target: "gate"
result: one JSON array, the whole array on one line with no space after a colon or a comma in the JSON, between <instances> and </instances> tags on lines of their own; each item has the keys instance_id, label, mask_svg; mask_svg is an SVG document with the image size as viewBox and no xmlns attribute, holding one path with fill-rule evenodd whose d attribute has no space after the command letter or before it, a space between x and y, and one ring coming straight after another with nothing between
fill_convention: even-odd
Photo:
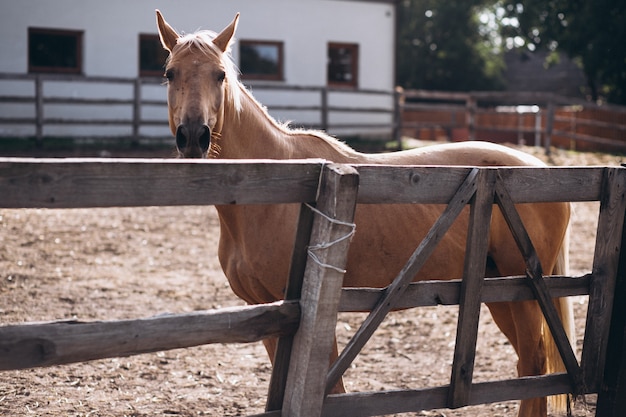
<instances>
[{"instance_id":1,"label":"gate","mask_svg":"<svg viewBox=\"0 0 626 417\"><path fill-rule=\"evenodd\" d=\"M278 360L272 374L266 416L370 416L438 408L455 408L469 405L568 393L599 393L597 416L620 416L626 414L624 358L624 306L613 298L626 296L625 262L621 251L624 225L626 176L625 168L499 168L335 165L319 161L259 161L40 160L4 158L0 160L0 207L9 208L45 207L49 208L178 205L300 203L301 208L285 301L266 305L135 320L92 322L58 322L1 326L0 331L0 369L21 369L213 343L247 342L280 335ZM344 372L391 309L459 303L456 344L449 385L420 389L328 395L324 393ZM476 383L472 380L478 325L478 310L482 302L511 301L538 299L567 369L567 373ZM356 204L447 204L446 209L393 283L385 289L341 289L341 284L349 243L349 234ZM515 208L516 204L557 201L601 201L592 273L578 277L543 275L534 249ZM464 277L460 281L409 283L456 216L469 204L471 212ZM486 234L493 205L499 206L526 261L528 274L522 277L484 278ZM577 362L551 301L553 297L589 294L589 304L581 363ZM328 362L338 311L372 311L330 369Z\"/></svg>"}]
</instances>

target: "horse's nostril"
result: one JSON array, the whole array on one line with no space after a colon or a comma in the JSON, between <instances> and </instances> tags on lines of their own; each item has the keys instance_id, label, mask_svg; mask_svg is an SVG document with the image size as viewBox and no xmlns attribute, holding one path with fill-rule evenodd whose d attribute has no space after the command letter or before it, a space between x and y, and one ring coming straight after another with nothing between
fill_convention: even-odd
<instances>
[{"instance_id":1,"label":"horse's nostril","mask_svg":"<svg viewBox=\"0 0 626 417\"><path fill-rule=\"evenodd\" d=\"M201 133L198 139L200 148L201 148L203 152L207 151L210 145L211 135L209 127L205 125L203 125L201 129Z\"/></svg>"},{"instance_id":2,"label":"horse's nostril","mask_svg":"<svg viewBox=\"0 0 626 417\"><path fill-rule=\"evenodd\" d=\"M175 133L177 149L181 155L186 158L201 158L207 153L210 146L211 134L210 128L207 125L199 123L190 123L186 124L180 124L177 128Z\"/></svg>"},{"instance_id":3,"label":"horse's nostril","mask_svg":"<svg viewBox=\"0 0 626 417\"><path fill-rule=\"evenodd\" d=\"M184 150L187 146L188 141L184 131L185 129L183 125L179 125L176 131L176 145L179 150Z\"/></svg>"}]
</instances>

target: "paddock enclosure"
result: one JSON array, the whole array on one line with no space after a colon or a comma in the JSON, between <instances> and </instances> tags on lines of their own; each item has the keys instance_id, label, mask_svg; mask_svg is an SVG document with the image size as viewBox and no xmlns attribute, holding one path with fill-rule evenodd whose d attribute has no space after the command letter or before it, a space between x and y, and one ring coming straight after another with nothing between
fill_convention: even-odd
<instances>
[{"instance_id":1,"label":"paddock enclosure","mask_svg":"<svg viewBox=\"0 0 626 417\"><path fill-rule=\"evenodd\" d=\"M160 314L168 310L166 302L141 319L103 310L89 321L78 315L54 322L20 323L14 318L0 327L0 366L16 385L25 372L14 370L154 352L161 358L170 358L165 350L208 344L253 342L269 336L280 336L285 361L277 365L265 385L269 388L267 415L378 415L457 407L569 392L578 394L599 393L597 415L610 416L624 415L620 398L622 330L618 321L612 320L614 290L622 291L618 272L625 204L625 170L618 167L509 168L340 166L318 161L272 162L268 161L94 160L81 159L47 160L4 158L0 161L0 205L7 210L33 208L102 210L104 226L108 208L141 206L146 213L164 206L175 207L168 222L175 224L180 216L194 216L201 233L205 205L303 203L286 300L268 305L207 309L207 301L217 294L191 295L195 302L178 313ZM363 204L391 203L447 203L449 208L415 257L424 257L456 213L469 203L473 208L470 236L475 236L466 258L466 273L463 281L400 285L401 291L365 289L341 289L341 278L355 202ZM343 358L330 369L330 379L348 369L348 389L353 358L374 330L367 325L380 320L392 306L406 308L459 304L456 338L452 335L453 358L447 367L448 381L429 388L376 389L324 397L328 371L326 360L337 321L337 312L374 311L354 335ZM570 295L577 297L588 294L589 298L581 361L562 339L561 349L570 373L518 379L499 376L475 382L473 372L481 302L539 298L558 340L561 331L548 301L550 297ZM579 275L543 278L532 248L512 204L543 201L600 202L595 248L590 271ZM528 263L528 276L483 279L473 251L480 252L486 217L494 202L506 213ZM182 231L190 243L153 256L156 264L168 258L172 269L186 267L176 264L176 253L194 251L207 270L213 260L203 258L197 230ZM4 277L3 297L19 281L27 287L27 277L15 274ZM166 299L169 291L185 293L185 288L162 285L154 293ZM20 389L3 386L0 408ZM46 305L46 293L32 291L33 303ZM159 379L154 363L146 369L132 369ZM15 262L55 263L53 257L30 261L21 257ZM126 236L144 236L142 228L127 228ZM220 396L236 395L237 384L231 384ZM128 401L128 415L145 415L140 411ZM2 260L20 252L5 248ZM110 270L124 280L124 268ZM8 306L4 300L3 313L23 306ZM244 406L231 415L250 414ZM81 285L77 275L67 286ZM115 286L97 285L115 293ZM58 267L57 280L67 272ZM267 373L269 364L261 364L259 369ZM240 345L232 345L228 352L237 352ZM107 249L97 246L91 249L97 253ZM345 328L360 326L351 320ZM402 344L397 337L388 344ZM374 367L386 367L384 359ZM387 319L403 321L393 314ZM411 358L419 369L419 358ZM84 259L77 252L71 258ZM251 354L249 344L242 351ZM168 359L155 363L166 366Z\"/></svg>"}]
</instances>

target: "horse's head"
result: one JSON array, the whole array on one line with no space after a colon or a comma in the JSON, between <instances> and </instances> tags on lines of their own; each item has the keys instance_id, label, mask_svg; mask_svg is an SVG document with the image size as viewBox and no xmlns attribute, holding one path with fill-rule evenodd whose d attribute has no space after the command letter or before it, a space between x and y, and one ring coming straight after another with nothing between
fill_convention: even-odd
<instances>
[{"instance_id":1,"label":"horse's head","mask_svg":"<svg viewBox=\"0 0 626 417\"><path fill-rule=\"evenodd\" d=\"M165 76L167 80L169 122L170 128L176 139L176 145L180 156L187 158L200 158L218 152L219 148L215 141L219 138L224 120L224 103L229 76L236 78L232 61L222 58L228 50L236 28L239 15L219 34L207 31L181 36L166 22L157 9L157 24L162 45L170 54L166 65Z\"/></svg>"}]
</instances>

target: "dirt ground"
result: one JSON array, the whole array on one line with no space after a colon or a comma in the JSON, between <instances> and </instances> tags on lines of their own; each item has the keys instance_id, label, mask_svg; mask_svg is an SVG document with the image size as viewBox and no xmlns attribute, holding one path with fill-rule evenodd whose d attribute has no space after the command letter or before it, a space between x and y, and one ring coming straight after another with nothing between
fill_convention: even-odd
<instances>
[{"instance_id":1,"label":"dirt ground","mask_svg":"<svg viewBox=\"0 0 626 417\"><path fill-rule=\"evenodd\" d=\"M158 208L55 210L0 210L0 324L66 319L99 320L146 317L166 312L179 313L244 304L230 290L217 259L218 221L213 207L165 207ZM262 412L271 369L262 344L215 345L45 368L3 372L0 377L0 416L198 416L237 416ZM456 329L456 307L431 307L392 313L345 376L349 391L367 391L400 388L415 388L448 383ZM487 310L482 310L475 380L481 381L514 377L515 362L513 350L491 321ZM598 204L577 202L574 213L571 252L572 274L583 274L591 268ZM402 415L459 417L476 416L516 416L516 401L454 410L434 410ZM555 150L547 162L556 165L617 165L623 160L618 156L577 153ZM358 314L341 314L338 323L339 339L343 344L365 316ZM582 343L587 298L578 296L575 301L579 349ZM593 416L595 399L590 395L587 404L577 403L574 416ZM542 150L523 148L545 159Z\"/></svg>"}]
</instances>

